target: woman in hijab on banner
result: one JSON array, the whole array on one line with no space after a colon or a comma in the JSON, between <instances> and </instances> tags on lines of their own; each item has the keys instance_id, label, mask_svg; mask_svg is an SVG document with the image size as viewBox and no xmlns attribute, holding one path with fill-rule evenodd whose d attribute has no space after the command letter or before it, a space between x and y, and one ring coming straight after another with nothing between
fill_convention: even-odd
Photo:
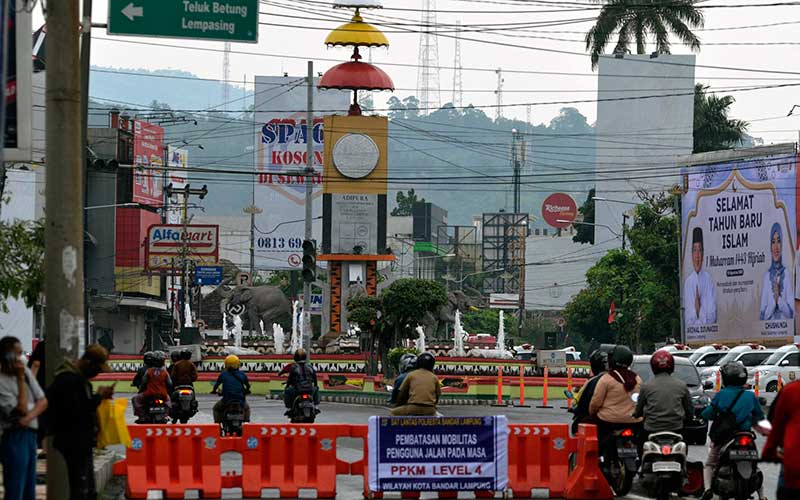
<instances>
[{"instance_id":1,"label":"woman in hijab on banner","mask_svg":"<svg viewBox=\"0 0 800 500\"><path fill-rule=\"evenodd\" d=\"M792 278L789 271L784 265L782 257L783 233L779 223L774 223L770 231L770 244L771 264L768 270L764 274L762 281L760 320L769 320L790 319L794 317L793 311L795 298L792 289Z\"/></svg>"}]
</instances>

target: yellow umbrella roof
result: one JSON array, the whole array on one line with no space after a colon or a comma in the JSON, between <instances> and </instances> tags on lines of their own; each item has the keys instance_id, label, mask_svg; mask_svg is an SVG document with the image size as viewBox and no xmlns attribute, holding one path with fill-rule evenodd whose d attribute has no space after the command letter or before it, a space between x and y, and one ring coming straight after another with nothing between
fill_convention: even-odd
<instances>
[{"instance_id":1,"label":"yellow umbrella roof","mask_svg":"<svg viewBox=\"0 0 800 500\"><path fill-rule=\"evenodd\" d=\"M357 11L351 22L342 25L331 32L325 40L325 44L331 46L364 46L368 47L389 46L388 40L383 33L373 26L364 22Z\"/></svg>"}]
</instances>

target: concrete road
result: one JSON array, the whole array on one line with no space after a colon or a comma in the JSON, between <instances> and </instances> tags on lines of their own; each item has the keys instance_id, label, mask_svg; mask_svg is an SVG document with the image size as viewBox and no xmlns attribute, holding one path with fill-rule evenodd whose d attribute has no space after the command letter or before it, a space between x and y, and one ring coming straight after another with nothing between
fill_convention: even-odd
<instances>
[{"instance_id":1,"label":"concrete road","mask_svg":"<svg viewBox=\"0 0 800 500\"><path fill-rule=\"evenodd\" d=\"M443 406L440 411L449 416L506 415L511 423L566 423L571 421L570 415L562 408L562 401L551 401L552 409L535 408L541 401L532 401L532 408L499 408L488 406ZM322 403L322 412L316 421L320 423L366 423L371 415L388 415L388 407L365 406L331 403ZM249 398L252 422L277 423L286 423L287 419L282 415L285 410L281 401L273 401L260 398ZM349 500L361 498L361 478L341 476L338 482L338 498ZM363 453L360 440L352 439L340 439L337 443L339 457L343 460L351 462L360 459ZM199 423L213 423L212 408L218 397L201 395L199 399L200 412L190 422ZM770 464L762 464L761 469L765 476L765 492L768 498L774 498L778 474L778 466ZM240 471L241 461L237 453L222 457L223 473L227 470ZM690 461L705 461L707 449L701 446L690 446ZM634 491L625 499L637 499L646 498L640 488L634 485ZM225 494L225 498L238 498L236 489ZM128 408L128 421L133 422L132 410ZM763 446L763 438L759 441Z\"/></svg>"}]
</instances>

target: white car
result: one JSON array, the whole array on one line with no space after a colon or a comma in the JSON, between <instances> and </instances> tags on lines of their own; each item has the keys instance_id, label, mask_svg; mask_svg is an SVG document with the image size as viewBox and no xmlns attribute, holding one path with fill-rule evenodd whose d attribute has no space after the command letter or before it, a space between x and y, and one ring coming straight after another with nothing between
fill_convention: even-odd
<instances>
[{"instance_id":1,"label":"white car","mask_svg":"<svg viewBox=\"0 0 800 500\"><path fill-rule=\"evenodd\" d=\"M749 375L748 383L752 387L755 383L755 372L759 372L759 388L768 392L776 392L778 384L778 373L780 373L784 384L791 382L800 378L800 348L795 344L780 347L760 366L755 367Z\"/></svg>"},{"instance_id":2,"label":"white car","mask_svg":"<svg viewBox=\"0 0 800 500\"><path fill-rule=\"evenodd\" d=\"M697 366L710 366L718 359L725 355L730 348L721 344L712 344L700 347L689 354L689 360ZM701 364L697 363L704 358L706 363Z\"/></svg>"},{"instance_id":3,"label":"white car","mask_svg":"<svg viewBox=\"0 0 800 500\"><path fill-rule=\"evenodd\" d=\"M768 351L762 346L748 344L734 347L728 351L726 355L717 360L713 365L700 370L700 376L704 387L713 386L715 383L717 374L722 366L729 362L740 361L747 367L754 367L763 363L770 355L773 351Z\"/></svg>"}]
</instances>

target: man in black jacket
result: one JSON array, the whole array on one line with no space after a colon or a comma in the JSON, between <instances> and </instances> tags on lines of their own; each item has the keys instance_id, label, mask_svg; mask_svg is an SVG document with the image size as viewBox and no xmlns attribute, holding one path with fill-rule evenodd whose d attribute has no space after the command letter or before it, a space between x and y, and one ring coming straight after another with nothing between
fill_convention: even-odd
<instances>
[{"instance_id":1,"label":"man in black jacket","mask_svg":"<svg viewBox=\"0 0 800 500\"><path fill-rule=\"evenodd\" d=\"M80 360L74 363L67 360L57 369L53 383L46 389L49 402L48 415L48 434L53 437L53 446L63 457L67 464L70 493L69 500L95 500L97 496L94 477L93 449L96 445L98 429L96 413L102 399L110 399L113 395L113 386L100 387L94 395L90 380L102 372L112 371L107 363L108 351L100 345L89 345Z\"/></svg>"}]
</instances>

